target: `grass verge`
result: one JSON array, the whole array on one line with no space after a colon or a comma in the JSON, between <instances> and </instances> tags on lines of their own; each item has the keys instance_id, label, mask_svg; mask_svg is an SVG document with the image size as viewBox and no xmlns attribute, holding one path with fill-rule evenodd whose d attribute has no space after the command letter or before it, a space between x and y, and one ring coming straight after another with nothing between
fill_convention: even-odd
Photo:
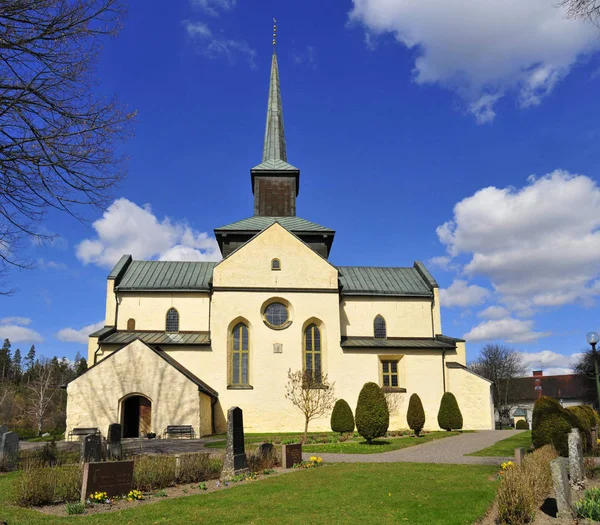
<instances>
[{"instance_id":1,"label":"grass verge","mask_svg":"<svg viewBox=\"0 0 600 525\"><path fill-rule=\"evenodd\" d=\"M436 525L449 525L471 523L483 515L492 503L497 485L493 475L498 469L483 465L401 464L335 464L301 471L257 482L249 482L214 493L167 500L126 510L76 517L79 525L107 525L115 523L125 523L129 525L209 523L213 525L237 523L288 524L326 523L330 524L369 523L404 523ZM60 518L25 509L9 506L12 485L19 473L0 476L0 519L14 525L65 525L74 523L74 518Z\"/></svg>"},{"instance_id":2,"label":"grass verge","mask_svg":"<svg viewBox=\"0 0 600 525\"><path fill-rule=\"evenodd\" d=\"M495 457L505 457L514 456L514 452L515 448L523 447L527 450L531 447L532 441L530 429L529 431L524 431L518 434L502 440L491 446L467 455L472 456Z\"/></svg>"}]
</instances>

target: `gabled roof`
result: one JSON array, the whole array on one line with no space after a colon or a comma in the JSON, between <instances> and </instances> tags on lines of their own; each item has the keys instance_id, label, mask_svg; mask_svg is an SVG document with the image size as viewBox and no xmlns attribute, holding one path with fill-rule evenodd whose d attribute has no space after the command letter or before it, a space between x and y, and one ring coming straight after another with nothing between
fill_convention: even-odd
<instances>
[{"instance_id":1,"label":"gabled roof","mask_svg":"<svg viewBox=\"0 0 600 525\"><path fill-rule=\"evenodd\" d=\"M254 216L214 229L215 233L232 231L239 232L259 232L269 227L276 222L289 231L295 233L335 233L335 231L310 221L295 216L287 217L276 217Z\"/></svg>"},{"instance_id":2,"label":"gabled roof","mask_svg":"<svg viewBox=\"0 0 600 525\"><path fill-rule=\"evenodd\" d=\"M415 265L415 267L371 267L349 266L339 266L340 276L339 278L343 295L352 296L410 296L433 297L433 283L438 284L432 279L428 281Z\"/></svg>"},{"instance_id":3,"label":"gabled roof","mask_svg":"<svg viewBox=\"0 0 600 525\"><path fill-rule=\"evenodd\" d=\"M527 377L514 379L510 382L508 391L509 401L514 403L535 401L540 395L553 397L559 399L583 399L592 401L595 400L595 390L593 380L589 379L584 376L576 374L566 374L564 375Z\"/></svg>"},{"instance_id":4,"label":"gabled roof","mask_svg":"<svg viewBox=\"0 0 600 525\"><path fill-rule=\"evenodd\" d=\"M455 349L457 345L434 338L386 338L386 339L370 337L342 337L341 344L342 348L374 348L378 349L385 348L420 349L434 349L438 350Z\"/></svg>"},{"instance_id":5,"label":"gabled roof","mask_svg":"<svg viewBox=\"0 0 600 525\"><path fill-rule=\"evenodd\" d=\"M212 262L193 261L185 262L161 261L132 261L125 270L116 287L117 291L152 291L171 290L180 291L209 291L212 278L212 273L216 263Z\"/></svg>"},{"instance_id":6,"label":"gabled roof","mask_svg":"<svg viewBox=\"0 0 600 525\"><path fill-rule=\"evenodd\" d=\"M299 171L299 169L283 160L279 159L269 159L254 167L253 167L251 171Z\"/></svg>"}]
</instances>

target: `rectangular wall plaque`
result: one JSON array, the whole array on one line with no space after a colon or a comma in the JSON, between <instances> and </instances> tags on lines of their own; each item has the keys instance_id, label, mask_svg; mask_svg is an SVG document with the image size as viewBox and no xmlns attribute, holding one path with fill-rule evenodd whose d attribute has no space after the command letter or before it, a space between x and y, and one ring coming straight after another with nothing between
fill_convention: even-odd
<instances>
[{"instance_id":1,"label":"rectangular wall plaque","mask_svg":"<svg viewBox=\"0 0 600 525\"><path fill-rule=\"evenodd\" d=\"M282 353L283 346L282 343L274 343L273 346L273 352L276 353Z\"/></svg>"}]
</instances>

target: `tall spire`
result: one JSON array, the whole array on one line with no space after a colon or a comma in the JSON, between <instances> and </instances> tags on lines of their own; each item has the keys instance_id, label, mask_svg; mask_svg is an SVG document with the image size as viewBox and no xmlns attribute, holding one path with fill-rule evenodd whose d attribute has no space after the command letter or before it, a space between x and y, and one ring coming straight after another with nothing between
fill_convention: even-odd
<instances>
[{"instance_id":1,"label":"tall spire","mask_svg":"<svg viewBox=\"0 0 600 525\"><path fill-rule=\"evenodd\" d=\"M273 50L271 70L269 94L267 115L263 154L262 163L271 160L279 160L287 162L287 158L281 97L279 76L277 58L275 49L276 41L276 25L274 25L273 32Z\"/></svg>"}]
</instances>

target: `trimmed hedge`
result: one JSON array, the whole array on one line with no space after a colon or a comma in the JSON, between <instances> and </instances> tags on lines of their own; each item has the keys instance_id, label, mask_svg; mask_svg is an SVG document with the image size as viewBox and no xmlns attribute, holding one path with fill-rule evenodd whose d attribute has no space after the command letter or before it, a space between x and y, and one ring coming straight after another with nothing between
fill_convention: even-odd
<instances>
[{"instance_id":1,"label":"trimmed hedge","mask_svg":"<svg viewBox=\"0 0 600 525\"><path fill-rule=\"evenodd\" d=\"M538 398L534 406L532 422L532 441L535 448L537 449L549 444L554 446L559 455L566 457L568 456L568 435L572 427L577 427L574 415L569 411L561 406L557 400L548 396L543 396Z\"/></svg>"},{"instance_id":2,"label":"trimmed hedge","mask_svg":"<svg viewBox=\"0 0 600 525\"><path fill-rule=\"evenodd\" d=\"M342 433L354 432L355 424L354 417L351 409L348 403L343 399L336 400L331 417L331 427L332 431Z\"/></svg>"},{"instance_id":3,"label":"trimmed hedge","mask_svg":"<svg viewBox=\"0 0 600 525\"><path fill-rule=\"evenodd\" d=\"M583 406L574 406L566 408L573 417L577 428L579 429L581 434L583 447L585 451L591 450L592 446L591 429L596 424L593 424L588 411L583 408Z\"/></svg>"},{"instance_id":4,"label":"trimmed hedge","mask_svg":"<svg viewBox=\"0 0 600 525\"><path fill-rule=\"evenodd\" d=\"M420 397L415 393L413 393L410 398L407 413L407 421L409 426L414 432L417 437L420 433L424 426L426 418L422 403Z\"/></svg>"},{"instance_id":5,"label":"trimmed hedge","mask_svg":"<svg viewBox=\"0 0 600 525\"><path fill-rule=\"evenodd\" d=\"M529 430L529 425L527 421L525 420L520 420L516 422L515 428L519 430Z\"/></svg>"},{"instance_id":6,"label":"trimmed hedge","mask_svg":"<svg viewBox=\"0 0 600 525\"><path fill-rule=\"evenodd\" d=\"M386 435L389 425L389 413L385 397L381 389L376 383L368 382L363 387L360 392L355 413L355 420L358 433L370 444L373 439Z\"/></svg>"},{"instance_id":7,"label":"trimmed hedge","mask_svg":"<svg viewBox=\"0 0 600 525\"><path fill-rule=\"evenodd\" d=\"M445 392L442 397L438 414L438 425L443 429L449 431L454 429L458 430L462 429L463 423L463 418L455 396L450 392Z\"/></svg>"}]
</instances>

